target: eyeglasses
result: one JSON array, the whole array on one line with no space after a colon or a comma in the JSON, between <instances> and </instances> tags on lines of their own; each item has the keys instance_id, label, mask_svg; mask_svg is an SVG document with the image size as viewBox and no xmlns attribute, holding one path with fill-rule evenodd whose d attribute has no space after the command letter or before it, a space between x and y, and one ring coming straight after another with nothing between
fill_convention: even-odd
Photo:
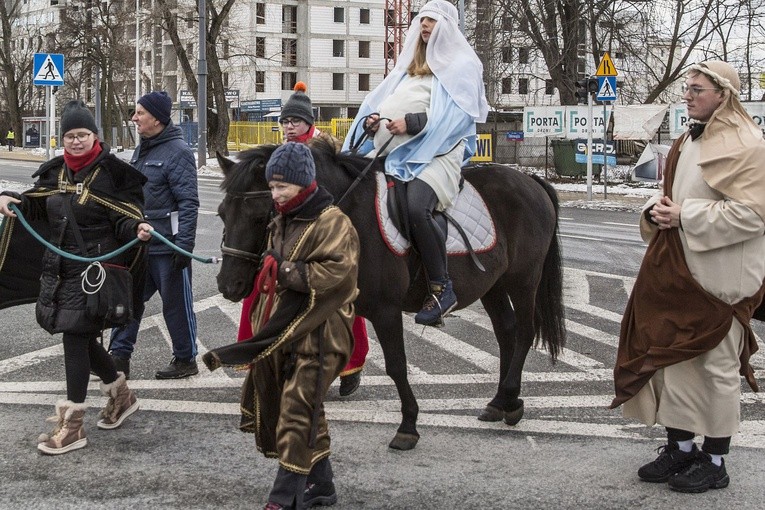
<instances>
[{"instance_id":1,"label":"eyeglasses","mask_svg":"<svg viewBox=\"0 0 765 510\"><path fill-rule=\"evenodd\" d=\"M93 133L78 133L74 134L68 134L63 136L64 141L70 143L74 142L75 139L80 142L86 141Z\"/></svg>"},{"instance_id":2,"label":"eyeglasses","mask_svg":"<svg viewBox=\"0 0 765 510\"><path fill-rule=\"evenodd\" d=\"M288 118L284 119L280 119L279 123L284 126L289 125L294 127L298 126L304 122L302 119L292 118Z\"/></svg>"},{"instance_id":3,"label":"eyeglasses","mask_svg":"<svg viewBox=\"0 0 765 510\"><path fill-rule=\"evenodd\" d=\"M689 92L692 97L696 97L700 95L703 91L708 90L716 91L721 93L721 89L714 87L687 86L689 85L683 84L682 89L683 95Z\"/></svg>"}]
</instances>

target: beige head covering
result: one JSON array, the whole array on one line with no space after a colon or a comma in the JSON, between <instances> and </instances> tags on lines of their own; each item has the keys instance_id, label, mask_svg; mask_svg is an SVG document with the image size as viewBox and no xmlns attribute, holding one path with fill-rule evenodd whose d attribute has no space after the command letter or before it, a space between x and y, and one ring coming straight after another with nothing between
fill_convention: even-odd
<instances>
[{"instance_id":1,"label":"beige head covering","mask_svg":"<svg viewBox=\"0 0 765 510\"><path fill-rule=\"evenodd\" d=\"M740 80L737 71L725 61L708 61L690 66L691 71L701 72L708 77L723 90L724 99L721 105L712 115L706 125L701 140L700 165L705 182L712 188L752 209L765 221L765 141L761 130L746 111L739 100Z\"/></svg>"}]
</instances>

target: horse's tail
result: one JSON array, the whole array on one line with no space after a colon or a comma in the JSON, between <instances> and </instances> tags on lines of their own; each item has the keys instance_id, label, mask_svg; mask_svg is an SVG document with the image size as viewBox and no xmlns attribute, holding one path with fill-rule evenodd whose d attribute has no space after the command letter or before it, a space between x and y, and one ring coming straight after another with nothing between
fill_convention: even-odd
<instances>
[{"instance_id":1,"label":"horse's tail","mask_svg":"<svg viewBox=\"0 0 765 510\"><path fill-rule=\"evenodd\" d=\"M535 333L537 338L541 338L542 344L549 352L554 362L565 344L566 335L565 318L563 299L563 282L562 259L559 238L559 203L556 191L549 183L535 175L531 176L544 188L554 207L555 215L555 227L552 239L545 258L541 281L536 294L535 313Z\"/></svg>"}]
</instances>

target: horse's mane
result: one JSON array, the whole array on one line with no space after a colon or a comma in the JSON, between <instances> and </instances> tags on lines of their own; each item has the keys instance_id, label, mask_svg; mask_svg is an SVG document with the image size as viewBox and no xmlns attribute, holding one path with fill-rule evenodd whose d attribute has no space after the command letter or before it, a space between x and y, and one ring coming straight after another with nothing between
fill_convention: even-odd
<instances>
[{"instance_id":1,"label":"horse's mane","mask_svg":"<svg viewBox=\"0 0 765 510\"><path fill-rule=\"evenodd\" d=\"M224 192L250 190L254 188L256 184L262 184L265 179L265 166L270 157L278 145L272 144L267 145L261 145L245 151L239 154L238 161L232 166L230 170L225 176L220 186Z\"/></svg>"},{"instance_id":2,"label":"horse's mane","mask_svg":"<svg viewBox=\"0 0 765 510\"><path fill-rule=\"evenodd\" d=\"M372 160L364 157L355 155L345 152L337 152L334 145L330 141L316 137L311 143L311 147L314 152L314 156L317 161L321 159L331 165L338 167L351 177L354 178L358 177L362 171ZM366 177L368 180L374 178L374 172L369 172ZM379 165L384 159L374 161L373 165ZM376 170L377 166L372 169Z\"/></svg>"}]
</instances>

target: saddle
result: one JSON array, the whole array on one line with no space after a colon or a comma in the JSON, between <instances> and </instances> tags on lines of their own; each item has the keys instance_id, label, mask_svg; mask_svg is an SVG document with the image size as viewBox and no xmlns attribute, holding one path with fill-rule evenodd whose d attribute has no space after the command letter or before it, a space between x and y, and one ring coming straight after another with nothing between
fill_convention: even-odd
<instances>
[{"instance_id":1,"label":"saddle","mask_svg":"<svg viewBox=\"0 0 765 510\"><path fill-rule=\"evenodd\" d=\"M477 267L483 271L482 266L475 255L492 250L496 243L496 228L484 201L473 185L463 179L460 191L452 206L442 213L447 219L447 255L470 255ZM407 226L404 221L407 216L405 207L406 201L397 196L395 184L387 180L385 174L379 171L376 175L377 189L375 207L379 227L384 240L390 251L399 256L407 255L411 247Z\"/></svg>"}]
</instances>

